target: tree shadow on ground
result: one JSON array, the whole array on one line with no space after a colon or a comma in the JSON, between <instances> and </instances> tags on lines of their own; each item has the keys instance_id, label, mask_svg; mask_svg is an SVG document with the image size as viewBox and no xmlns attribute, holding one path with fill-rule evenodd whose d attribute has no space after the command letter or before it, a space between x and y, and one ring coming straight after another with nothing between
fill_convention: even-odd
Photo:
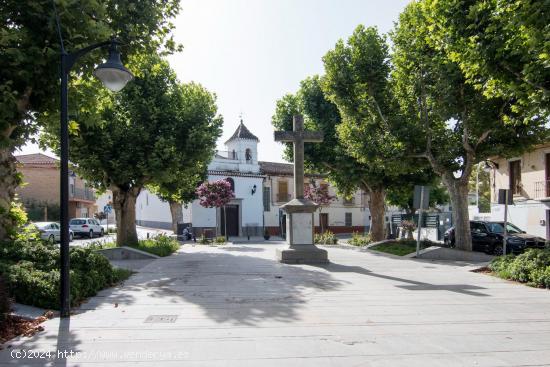
<instances>
[{"instance_id":1,"label":"tree shadow on ground","mask_svg":"<svg viewBox=\"0 0 550 367\"><path fill-rule=\"evenodd\" d=\"M437 290L453 292L471 296L486 297L490 295L477 291L485 288L467 284L433 284L387 275L375 273L369 270L359 266L352 266L334 263L327 264L313 265L316 267L324 269L329 272L340 273L355 273L364 275L393 281L401 283L405 283L405 285L395 285L396 287L412 291Z\"/></svg>"},{"instance_id":2,"label":"tree shadow on ground","mask_svg":"<svg viewBox=\"0 0 550 367\"><path fill-rule=\"evenodd\" d=\"M146 305L153 300L155 305L151 304L150 314L158 314L163 305L181 305L181 308L173 308L175 313L182 315L182 309L195 305L200 306L206 317L218 323L230 322L237 325L255 325L266 320L289 321L298 319L298 311L313 293L330 291L339 289L345 282L333 278L331 274L320 270L299 266L291 266L280 264L272 260L251 255L227 253L220 248L220 252L182 252L155 261L130 278L123 286L103 291L80 308L80 312L101 307L110 307L115 304L121 307L138 303ZM243 250L239 246L235 251ZM149 297L146 301L143 296Z\"/></svg>"}]
</instances>

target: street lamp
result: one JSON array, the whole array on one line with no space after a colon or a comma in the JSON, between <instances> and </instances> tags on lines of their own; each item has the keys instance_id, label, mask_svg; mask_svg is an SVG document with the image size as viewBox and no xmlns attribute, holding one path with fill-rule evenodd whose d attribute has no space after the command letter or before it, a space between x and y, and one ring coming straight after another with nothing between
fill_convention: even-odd
<instances>
[{"instance_id":1,"label":"street lamp","mask_svg":"<svg viewBox=\"0 0 550 367\"><path fill-rule=\"evenodd\" d=\"M65 51L59 25L59 20L56 13L56 18L61 44L61 106L60 129L60 165L60 221L61 227L60 256L61 264L60 285L61 317L70 317L70 284L69 261L69 193L68 183L69 179L68 160L69 147L68 124L68 81L71 68L79 58L98 48L109 47L109 56L106 62L98 66L93 74L102 81L105 87L114 92L120 91L133 77L132 73L122 65L120 58L120 54L117 47L121 43L114 39L89 46L69 54Z\"/></svg>"}]
</instances>

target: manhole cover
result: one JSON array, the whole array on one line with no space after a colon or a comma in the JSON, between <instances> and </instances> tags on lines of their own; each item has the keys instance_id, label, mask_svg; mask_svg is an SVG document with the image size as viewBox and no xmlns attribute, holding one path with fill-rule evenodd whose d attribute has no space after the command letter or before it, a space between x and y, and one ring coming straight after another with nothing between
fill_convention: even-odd
<instances>
[{"instance_id":1,"label":"manhole cover","mask_svg":"<svg viewBox=\"0 0 550 367\"><path fill-rule=\"evenodd\" d=\"M173 323L177 320L177 315L151 315L146 318L144 322L147 323Z\"/></svg>"}]
</instances>

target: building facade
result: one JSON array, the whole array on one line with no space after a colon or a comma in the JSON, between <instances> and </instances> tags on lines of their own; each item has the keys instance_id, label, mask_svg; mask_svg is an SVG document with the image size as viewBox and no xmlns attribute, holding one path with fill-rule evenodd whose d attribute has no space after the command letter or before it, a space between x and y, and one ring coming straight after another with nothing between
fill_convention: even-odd
<instances>
[{"instance_id":1,"label":"building facade","mask_svg":"<svg viewBox=\"0 0 550 367\"><path fill-rule=\"evenodd\" d=\"M41 205L45 207L49 204L58 206L60 202L60 177L59 160L40 153L35 154L19 155L15 157L17 161L17 169L23 176L23 184L18 187L16 192L24 206L37 205ZM74 172L70 172L69 179L69 218L82 217L92 217L96 210L96 202L94 190L88 187L85 180L77 176Z\"/></svg>"},{"instance_id":2,"label":"building facade","mask_svg":"<svg viewBox=\"0 0 550 367\"><path fill-rule=\"evenodd\" d=\"M550 239L550 142L539 146L520 156L508 159L498 157L490 159L492 168L490 175L491 191L491 220L504 220L504 205L498 203L498 195L499 189L510 189L514 204L508 206L508 220L527 233Z\"/></svg>"},{"instance_id":3,"label":"building facade","mask_svg":"<svg viewBox=\"0 0 550 367\"><path fill-rule=\"evenodd\" d=\"M183 207L184 223L193 227L196 234L207 233L212 236L217 232L231 236L262 236L266 230L270 235L283 235L285 231L286 217L280 207L294 198L293 175L293 164L259 161L257 147L260 140L241 122L235 133L225 143L226 150L217 152L208 166L208 181L227 179L231 184L236 197L224 208L205 208L200 205L198 199ZM363 232L370 225L370 215L365 194L358 190L350 199L337 198L330 205L320 208L315 215L316 231L320 231L321 226L336 233L351 233L355 231ZM136 216L138 224L152 227L171 228L170 206L146 190L139 195L136 208ZM336 195L334 188L320 175L306 175L306 180L311 184L327 187L329 194Z\"/></svg>"}]
</instances>

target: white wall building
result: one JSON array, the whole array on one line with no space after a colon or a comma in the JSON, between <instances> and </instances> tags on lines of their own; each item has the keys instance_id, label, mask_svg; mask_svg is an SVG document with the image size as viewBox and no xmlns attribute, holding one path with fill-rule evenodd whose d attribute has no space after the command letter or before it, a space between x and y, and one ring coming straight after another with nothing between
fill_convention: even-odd
<instances>
[{"instance_id":1,"label":"white wall building","mask_svg":"<svg viewBox=\"0 0 550 367\"><path fill-rule=\"evenodd\" d=\"M230 236L262 235L266 229L271 235L280 235L285 232L285 218L280 206L292 199L294 194L293 181L293 164L258 161L258 138L249 131L242 121L233 135L225 142L226 150L217 152L208 167L208 181L227 179L233 186L235 197L226 207L227 225L224 219L223 210L218 208L203 208L197 199L183 208L184 222L192 226L198 236L206 231L211 235L216 234L216 228L220 228L222 233L228 232ZM354 231L363 231L370 226L370 213L367 207L367 198L364 192L358 190L350 200L339 198L316 213L315 224L318 231L322 222L324 228L337 233L350 233ZM136 218L139 225L163 228L171 228L171 219L169 205L145 189L138 197L136 208ZM306 175L306 179L317 185L327 185L330 194L336 195L335 190L319 175Z\"/></svg>"}]
</instances>

